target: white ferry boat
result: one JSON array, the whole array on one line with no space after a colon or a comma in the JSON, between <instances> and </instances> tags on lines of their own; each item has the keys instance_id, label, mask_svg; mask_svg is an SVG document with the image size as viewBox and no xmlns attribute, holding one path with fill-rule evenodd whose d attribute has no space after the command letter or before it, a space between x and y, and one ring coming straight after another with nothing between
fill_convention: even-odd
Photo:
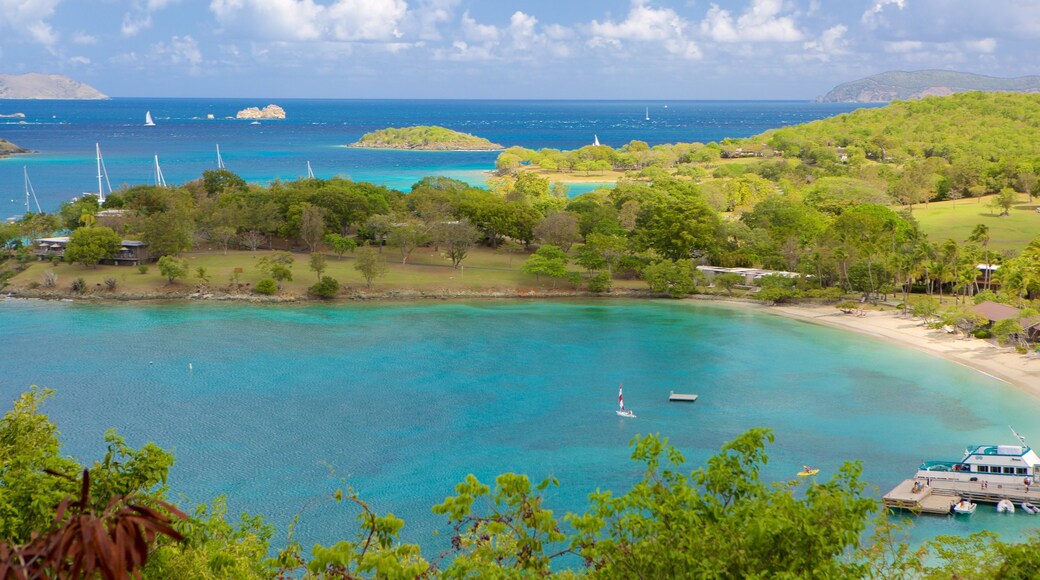
<instances>
[{"instance_id":1,"label":"white ferry boat","mask_svg":"<svg viewBox=\"0 0 1040 580\"><path fill-rule=\"evenodd\" d=\"M1040 485L1040 457L1027 445L1021 435L1014 433L1022 445L997 445L989 444L968 446L961 461L925 461L920 466L915 479L927 479L935 481L974 482L993 484Z\"/></svg>"}]
</instances>

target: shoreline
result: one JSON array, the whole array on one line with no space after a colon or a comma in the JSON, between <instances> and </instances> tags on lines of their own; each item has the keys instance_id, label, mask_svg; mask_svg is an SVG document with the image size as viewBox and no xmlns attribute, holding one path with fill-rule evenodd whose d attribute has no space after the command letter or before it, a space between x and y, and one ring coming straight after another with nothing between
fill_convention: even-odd
<instances>
[{"instance_id":1,"label":"shoreline","mask_svg":"<svg viewBox=\"0 0 1040 580\"><path fill-rule=\"evenodd\" d=\"M832 305L806 304L771 306L757 301L736 299L726 296L698 295L684 299L691 303L715 303L832 328L873 338L892 345L902 346L961 365L1016 387L1034 398L1040 399L1040 359L1031 359L1009 347L1002 347L985 340L953 335L926 327L918 320L900 317L898 311L867 310L865 316L844 315ZM424 300L523 299L534 300L578 298L629 299L664 299L668 297L646 291L615 289L608 293L596 293L580 290L547 290L429 291L401 290L367 291L355 289L332 300L295 295L273 296L206 291L193 288L182 292L102 295L93 294L77 295L61 292L20 291L0 294L0 300L44 300L79 303L112 304L131 302L188 302L203 301L263 304L340 304L352 302L366 302Z\"/></svg>"},{"instance_id":2,"label":"shoreline","mask_svg":"<svg viewBox=\"0 0 1040 580\"><path fill-rule=\"evenodd\" d=\"M1035 398L1040 399L1040 359L1030 359L1025 355L1017 353L1012 347L1002 347L982 339L965 339L961 334L953 335L926 327L917 319L899 317L897 311L883 311L867 310L865 316L859 317L842 313L831 306L791 305L758 308L763 312L792 319L851 332L878 339L889 344L907 347L964 366L1013 386Z\"/></svg>"}]
</instances>

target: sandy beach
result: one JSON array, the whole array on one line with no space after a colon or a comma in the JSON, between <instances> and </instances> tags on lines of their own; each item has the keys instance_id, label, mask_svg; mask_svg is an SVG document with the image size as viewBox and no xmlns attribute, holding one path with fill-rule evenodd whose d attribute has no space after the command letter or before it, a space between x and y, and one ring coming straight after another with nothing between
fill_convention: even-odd
<instances>
[{"instance_id":1,"label":"sandy beach","mask_svg":"<svg viewBox=\"0 0 1040 580\"><path fill-rule=\"evenodd\" d=\"M797 306L763 307L763 312L847 330L878 338L892 344L900 344L977 370L983 373L1021 388L1036 398L1040 398L1040 358L1032 358L1016 353L1012 347L1000 347L986 340L971 338L966 340L961 333L951 334L924 326L919 319L901 318L899 311L881 311L867 310L864 316L843 313L832 306Z\"/></svg>"}]
</instances>

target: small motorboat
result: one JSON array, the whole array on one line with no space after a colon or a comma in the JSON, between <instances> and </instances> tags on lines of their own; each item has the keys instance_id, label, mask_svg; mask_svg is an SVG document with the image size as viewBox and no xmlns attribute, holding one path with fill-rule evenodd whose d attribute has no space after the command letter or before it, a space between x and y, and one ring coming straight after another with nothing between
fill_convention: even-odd
<instances>
[{"instance_id":1,"label":"small motorboat","mask_svg":"<svg viewBox=\"0 0 1040 580\"><path fill-rule=\"evenodd\" d=\"M967 500L961 500L952 507L953 511L958 514L964 514L969 515L974 513L978 505Z\"/></svg>"},{"instance_id":2,"label":"small motorboat","mask_svg":"<svg viewBox=\"0 0 1040 580\"><path fill-rule=\"evenodd\" d=\"M816 474L820 471L819 468L814 468L803 464L803 470L796 474L800 477L808 477Z\"/></svg>"},{"instance_id":3,"label":"small motorboat","mask_svg":"<svg viewBox=\"0 0 1040 580\"><path fill-rule=\"evenodd\" d=\"M1040 512L1040 508L1039 508L1029 502L1025 501L1021 503L1021 507L1026 513L1030 514L1035 515Z\"/></svg>"},{"instance_id":4,"label":"small motorboat","mask_svg":"<svg viewBox=\"0 0 1040 580\"><path fill-rule=\"evenodd\" d=\"M996 508L999 513L1015 513L1015 507L1013 503L1008 499L1004 499L997 502Z\"/></svg>"}]
</instances>

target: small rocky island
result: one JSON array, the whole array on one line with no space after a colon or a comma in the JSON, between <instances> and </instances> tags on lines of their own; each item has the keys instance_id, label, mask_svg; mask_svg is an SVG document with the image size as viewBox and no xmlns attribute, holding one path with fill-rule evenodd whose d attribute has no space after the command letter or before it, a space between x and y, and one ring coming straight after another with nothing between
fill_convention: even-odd
<instances>
[{"instance_id":1,"label":"small rocky island","mask_svg":"<svg viewBox=\"0 0 1040 580\"><path fill-rule=\"evenodd\" d=\"M10 155L26 153L29 153L30 151L20 147L4 139L0 138L0 159Z\"/></svg>"},{"instance_id":2,"label":"small rocky island","mask_svg":"<svg viewBox=\"0 0 1040 580\"><path fill-rule=\"evenodd\" d=\"M236 119L258 120L280 120L286 118L286 112L280 107L274 104L270 104L262 109L255 107L250 107L239 111L236 115Z\"/></svg>"},{"instance_id":3,"label":"small rocky island","mask_svg":"<svg viewBox=\"0 0 1040 580\"><path fill-rule=\"evenodd\" d=\"M86 84L62 75L35 73L28 73L20 75L0 74L0 99L108 99L106 95Z\"/></svg>"},{"instance_id":4,"label":"small rocky island","mask_svg":"<svg viewBox=\"0 0 1040 580\"><path fill-rule=\"evenodd\" d=\"M359 141L349 145L351 147L389 149L435 151L497 151L505 148L484 138L438 126L413 126L402 128L389 128L365 134Z\"/></svg>"}]
</instances>

